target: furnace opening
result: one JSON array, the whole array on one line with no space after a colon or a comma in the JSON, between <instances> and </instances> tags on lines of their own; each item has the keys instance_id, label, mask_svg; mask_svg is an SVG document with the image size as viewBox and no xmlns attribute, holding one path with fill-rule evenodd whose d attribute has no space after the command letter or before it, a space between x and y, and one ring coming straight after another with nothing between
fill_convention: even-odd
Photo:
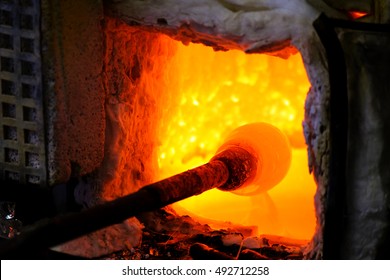
<instances>
[{"instance_id":1,"label":"furnace opening","mask_svg":"<svg viewBox=\"0 0 390 280\"><path fill-rule=\"evenodd\" d=\"M272 124L282 130L287 136L293 149L291 167L285 179L270 191L250 196L242 196L214 189L175 204L174 208L181 214L195 215L213 221L224 221L247 226L256 226L259 234L271 234L307 240L313 236L315 227L315 219L313 198L316 188L313 178L308 172L306 147L303 136L302 123L304 112L303 104L310 85L300 55L296 54L286 60L266 55L254 54L246 54L240 51L216 52L212 48L197 44L184 45L167 38L176 50L166 66L164 83L167 87L160 90L174 97L160 134L161 143L158 148L158 179L163 179L203 164L209 161L230 131L242 125L255 122L264 122Z\"/></svg>"},{"instance_id":2,"label":"furnace opening","mask_svg":"<svg viewBox=\"0 0 390 280\"><path fill-rule=\"evenodd\" d=\"M316 225L314 198L316 185L308 167L307 152L302 126L305 99L310 86L300 54L293 55L287 60L267 55L251 54L233 50L222 52L200 44L185 45L161 33L123 24L111 19L106 26L106 57L107 91L106 110L108 119L106 133L106 164L102 172L103 190L101 194L104 200L111 200L135 192L144 186L206 163L214 156L228 134L239 126L256 122L268 123L280 129L289 139L292 149L291 167L285 179L267 193L261 193L254 196L242 196L216 190L212 190L173 205L178 215L187 215L203 224L208 224L214 229L225 228L230 225L247 226L254 228L249 235L275 235L308 241L313 237ZM159 224L150 220L145 223Z\"/></svg>"}]
</instances>

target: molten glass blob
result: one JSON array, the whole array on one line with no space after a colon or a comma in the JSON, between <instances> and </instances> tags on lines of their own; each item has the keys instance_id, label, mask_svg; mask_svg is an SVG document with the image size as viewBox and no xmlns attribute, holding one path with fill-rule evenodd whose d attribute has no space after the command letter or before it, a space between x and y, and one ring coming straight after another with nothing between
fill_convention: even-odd
<instances>
[{"instance_id":1,"label":"molten glass blob","mask_svg":"<svg viewBox=\"0 0 390 280\"><path fill-rule=\"evenodd\" d=\"M165 62L165 71L157 76L150 76L150 85L159 80L160 88L153 88L154 93L163 95L166 106L157 106L164 116L158 120L161 128L158 132L160 142L158 153L159 176L155 180L163 179L206 163L213 157L229 133L239 126L256 122L266 122L279 128L287 137L292 148L291 165L286 177L273 188L268 191L247 196L222 191L215 189L177 203L173 206L179 213L206 218L211 225L211 220L226 221L237 224L258 227L258 234L271 234L303 239L311 239L315 229L314 195L316 188L314 180L308 171L306 146L303 138L302 125L305 97L310 87L300 54L295 55L286 60L265 55L249 55L239 51L216 52L211 48L200 45L191 44L187 46L164 37L172 50L172 56ZM266 152L277 149L275 141L270 139L267 145ZM254 184L253 190L259 188Z\"/></svg>"},{"instance_id":2,"label":"molten glass blob","mask_svg":"<svg viewBox=\"0 0 390 280\"><path fill-rule=\"evenodd\" d=\"M291 158L291 148L287 138L278 128L266 123L252 123L240 127L231 132L225 140L224 144L218 149L217 154L222 151L228 149L232 146L237 146L242 148L254 155L258 158L257 170L255 178L238 189L233 192L236 194L249 196L262 193L272 188L280 182L285 176L290 166Z\"/></svg>"}]
</instances>

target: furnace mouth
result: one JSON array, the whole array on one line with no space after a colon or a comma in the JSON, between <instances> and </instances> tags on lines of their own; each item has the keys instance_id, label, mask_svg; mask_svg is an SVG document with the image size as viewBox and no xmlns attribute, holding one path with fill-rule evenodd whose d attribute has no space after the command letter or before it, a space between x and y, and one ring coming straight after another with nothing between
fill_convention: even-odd
<instances>
[{"instance_id":1,"label":"furnace mouth","mask_svg":"<svg viewBox=\"0 0 390 280\"><path fill-rule=\"evenodd\" d=\"M271 123L283 131L293 149L292 166L286 178L280 184L270 191L247 197L240 197L236 195L214 190L178 203L173 206L178 213L191 215L218 227L227 221L241 225L258 227L258 234L264 233L308 240L314 235L315 219L313 198L316 188L315 182L308 171L307 153L302 124L304 117L303 104L310 86L301 57L298 53L287 60L267 55L249 54L237 51L218 52L209 47L198 44L183 45L160 34L160 41L175 50L170 58L164 62L166 67L161 92L165 92L171 103L165 106L166 114L159 120L164 124L158 134L160 144L157 150L158 166L156 170L157 179L160 180L206 163L212 158L228 133L241 125L258 121ZM271 142L269 149L274 146Z\"/></svg>"}]
</instances>

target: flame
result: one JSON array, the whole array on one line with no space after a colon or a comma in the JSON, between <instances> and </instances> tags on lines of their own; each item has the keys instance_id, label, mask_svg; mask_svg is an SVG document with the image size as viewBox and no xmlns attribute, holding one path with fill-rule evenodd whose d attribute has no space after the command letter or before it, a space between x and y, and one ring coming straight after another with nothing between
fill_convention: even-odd
<instances>
[{"instance_id":1,"label":"flame","mask_svg":"<svg viewBox=\"0 0 390 280\"><path fill-rule=\"evenodd\" d=\"M293 148L291 168L285 179L273 189L265 193L247 197L214 190L178 203L176 210L184 208L198 216L213 220L225 221L258 227L259 233L282 235L288 237L308 239L313 236L315 226L314 203L315 184L308 172L306 150L302 129L302 123L304 112L304 101L310 85L300 55L295 55L286 60L265 55L253 54L249 55L239 51L217 52L205 46L192 44L185 46L178 42L175 53L166 65L165 71L161 78L167 86L164 90L171 105L164 108L166 118L162 119L159 134L161 141L158 153L159 179L165 178L205 163L213 156L227 134L238 126L254 122L267 122L281 129L288 137ZM171 39L165 39L172 44Z\"/></svg>"}]
</instances>

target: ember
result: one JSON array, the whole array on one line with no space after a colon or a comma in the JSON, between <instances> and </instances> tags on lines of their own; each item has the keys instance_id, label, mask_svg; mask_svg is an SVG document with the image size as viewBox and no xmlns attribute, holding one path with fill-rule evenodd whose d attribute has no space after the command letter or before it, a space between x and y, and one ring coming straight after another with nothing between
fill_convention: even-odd
<instances>
[{"instance_id":1,"label":"ember","mask_svg":"<svg viewBox=\"0 0 390 280\"><path fill-rule=\"evenodd\" d=\"M352 19L357 19L367 16L368 14L367 12L355 11L350 11L349 14Z\"/></svg>"}]
</instances>

